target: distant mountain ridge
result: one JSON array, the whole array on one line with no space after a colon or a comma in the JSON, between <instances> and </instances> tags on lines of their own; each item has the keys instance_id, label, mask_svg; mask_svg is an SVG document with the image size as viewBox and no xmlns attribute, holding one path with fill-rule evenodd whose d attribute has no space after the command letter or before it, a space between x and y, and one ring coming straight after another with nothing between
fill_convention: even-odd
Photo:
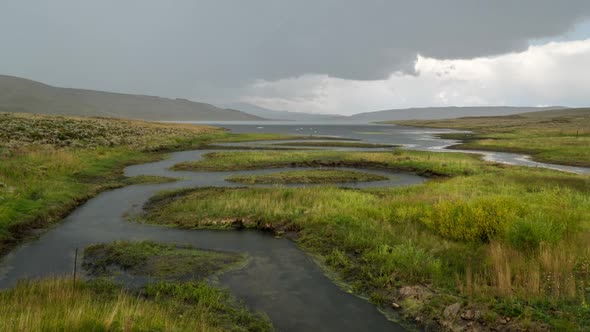
<instances>
[{"instance_id":1,"label":"distant mountain ridge","mask_svg":"<svg viewBox=\"0 0 590 332\"><path fill-rule=\"evenodd\" d=\"M377 122L382 121L436 119L442 119L475 116L498 116L552 110L560 110L566 108L561 106L541 107L488 106L478 107L440 107L418 108L397 109L360 113L349 116L283 111L267 109L256 105L244 103L234 103L226 106L251 114L271 120L298 121L312 122L314 121L356 123Z\"/></svg>"},{"instance_id":2,"label":"distant mountain ridge","mask_svg":"<svg viewBox=\"0 0 590 332\"><path fill-rule=\"evenodd\" d=\"M205 103L196 102L185 99L172 99L153 96L127 94L79 89L56 87L30 80L12 76L0 75L0 112L13 112L79 116L101 116L160 121L258 121L269 120L311 122L360 123L403 120L430 120L480 116L498 116L543 111L566 109L560 106L538 107L487 106L481 107L439 107L396 109L361 113L348 116L272 110L246 103L236 103L220 107Z\"/></svg>"},{"instance_id":3,"label":"distant mountain ridge","mask_svg":"<svg viewBox=\"0 0 590 332\"><path fill-rule=\"evenodd\" d=\"M157 121L250 121L265 120L260 117L235 110L222 109L210 104L195 102L184 99L172 99L153 96L126 94L90 90L55 87L38 82L12 76L0 75L0 111L8 112L33 113L76 116L97 116L116 117Z\"/></svg>"},{"instance_id":4,"label":"distant mountain ridge","mask_svg":"<svg viewBox=\"0 0 590 332\"><path fill-rule=\"evenodd\" d=\"M482 106L480 107L440 107L418 108L397 109L372 112L361 113L353 115L348 118L350 121L367 122L405 120L425 120L448 119L464 117L491 116L511 115L523 113L566 109L566 107L559 106L539 107L525 107L503 106Z\"/></svg>"},{"instance_id":5,"label":"distant mountain ridge","mask_svg":"<svg viewBox=\"0 0 590 332\"><path fill-rule=\"evenodd\" d=\"M253 104L245 103L234 103L225 105L223 106L232 109L237 109L243 112L271 120L288 121L304 121L308 122L319 121L339 121L346 120L348 117L340 115L324 114L288 111L267 109Z\"/></svg>"}]
</instances>

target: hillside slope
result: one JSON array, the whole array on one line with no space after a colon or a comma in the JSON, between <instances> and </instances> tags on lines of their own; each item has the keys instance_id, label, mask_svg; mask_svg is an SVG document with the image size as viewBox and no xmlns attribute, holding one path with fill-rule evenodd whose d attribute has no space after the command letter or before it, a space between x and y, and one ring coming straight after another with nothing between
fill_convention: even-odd
<instances>
[{"instance_id":1,"label":"hillside slope","mask_svg":"<svg viewBox=\"0 0 590 332\"><path fill-rule=\"evenodd\" d=\"M243 112L271 120L286 121L313 122L332 122L330 121L339 122L345 121L349 118L341 115L329 114L323 114L275 110L264 108L256 105L245 103L235 103L224 106L226 107L239 110Z\"/></svg>"},{"instance_id":2,"label":"hillside slope","mask_svg":"<svg viewBox=\"0 0 590 332\"><path fill-rule=\"evenodd\" d=\"M219 108L209 104L189 101L185 99L171 99L152 96L124 94L90 90L63 88L55 87L34 81L11 76L0 75L0 112L9 112L32 113L75 116L101 116L148 120L175 121L247 121L262 120L262 118L238 111Z\"/></svg>"},{"instance_id":3,"label":"hillside slope","mask_svg":"<svg viewBox=\"0 0 590 332\"><path fill-rule=\"evenodd\" d=\"M397 109L372 112L361 113L350 116L348 120L369 122L382 121L413 120L424 120L447 119L464 117L485 116L496 116L509 115L530 112L563 109L565 108L559 106L547 107L522 107L500 106L488 106L484 107L437 107L419 108Z\"/></svg>"}]
</instances>

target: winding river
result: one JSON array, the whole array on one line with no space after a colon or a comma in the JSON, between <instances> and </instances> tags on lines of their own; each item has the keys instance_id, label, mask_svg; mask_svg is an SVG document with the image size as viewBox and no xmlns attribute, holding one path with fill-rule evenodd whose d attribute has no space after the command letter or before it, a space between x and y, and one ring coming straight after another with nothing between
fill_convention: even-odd
<instances>
[{"instance_id":1,"label":"winding river","mask_svg":"<svg viewBox=\"0 0 590 332\"><path fill-rule=\"evenodd\" d=\"M173 183L133 185L104 192L91 199L79 207L60 223L41 235L38 239L23 244L2 259L0 267L0 287L11 287L21 278L36 278L54 275L70 274L73 269L75 248L83 248L94 243L121 240L149 240L189 244L201 248L247 253L252 258L245 268L223 274L218 281L254 309L266 312L277 329L281 331L404 331L403 327L389 320L372 304L341 289L329 279L312 259L289 240L276 238L269 234L255 231L233 231L187 230L130 222L125 219L126 215L140 212L145 202L152 196L162 190L211 186L236 187L244 185L224 181L227 176L235 174L254 174L280 172L285 169L221 172L190 172L170 171L169 167L179 162L199 160L204 154L215 150L196 150L172 153L166 160L127 167L125 171L126 176L153 175L173 177L180 180ZM409 148L437 151L454 142L437 140L432 135L440 131L424 131L374 125L358 126L316 126L311 129L299 129L305 127L290 124L284 127L240 126L225 126L236 132L274 132L300 134L328 135L351 138L377 143L401 144ZM423 183L427 179L413 174L371 170L362 171L388 176L388 180L365 183L341 184L348 187L399 186ZM248 145L268 144L273 142L261 142Z\"/></svg>"}]
</instances>

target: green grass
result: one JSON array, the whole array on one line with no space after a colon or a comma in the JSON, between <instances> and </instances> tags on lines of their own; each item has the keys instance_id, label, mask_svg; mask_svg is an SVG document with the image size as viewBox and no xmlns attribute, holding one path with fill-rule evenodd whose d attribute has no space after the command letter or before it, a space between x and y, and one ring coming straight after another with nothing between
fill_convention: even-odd
<instances>
[{"instance_id":1,"label":"green grass","mask_svg":"<svg viewBox=\"0 0 590 332\"><path fill-rule=\"evenodd\" d=\"M472 156L456 153L437 153L401 150L395 150L390 152L356 152L334 151L261 151L215 152L206 154L203 160L192 162L185 162L172 166L176 170L205 171L219 171L244 170L262 168L276 168L296 166L303 166L314 167L318 166L335 167L371 167L395 170L412 171L422 174L441 175L445 176L467 174L474 174L482 171L486 166L479 161L477 156Z\"/></svg>"},{"instance_id":2,"label":"green grass","mask_svg":"<svg viewBox=\"0 0 590 332\"><path fill-rule=\"evenodd\" d=\"M272 145L281 146L291 146L295 147L299 146L306 147L338 147L361 148L388 148L399 147L395 145L383 144L370 143L356 142L350 142L328 141L317 141L319 142L310 141L308 142L291 142L275 143Z\"/></svg>"},{"instance_id":3,"label":"green grass","mask_svg":"<svg viewBox=\"0 0 590 332\"><path fill-rule=\"evenodd\" d=\"M153 184L168 183L177 181L177 179L163 176L138 175L140 176L137 176L126 178L122 181L127 185L144 184Z\"/></svg>"},{"instance_id":4,"label":"green grass","mask_svg":"<svg viewBox=\"0 0 590 332\"><path fill-rule=\"evenodd\" d=\"M148 222L187 228L229 227L239 219L241 226L263 229L270 227L277 232L296 233L295 239L303 247L320 256L325 264L351 285L353 291L369 295L377 304L401 303L405 314L424 319L440 318L444 307L458 301L466 309L478 310L494 324L501 326L494 318L510 317L512 328L529 326L529 330L572 324L574 330L581 330L590 323L587 304L590 299L590 241L590 178L547 170L504 166L493 166L467 158L451 157L447 163L464 162L474 171L412 187L364 190L341 189L333 187L311 188L255 188L225 189L213 188L163 194L153 199L145 217ZM433 296L422 302L400 296L400 286L422 285L434 290ZM238 166L268 163L265 157L257 154L255 160L244 154L245 163ZM237 156L222 154L221 161L238 160ZM212 167L217 156L204 162ZM437 161L430 159L431 166L438 166ZM459 318L456 324L467 324ZM289 154L298 160L302 156ZM348 156L355 161L359 156Z\"/></svg>"},{"instance_id":5,"label":"green grass","mask_svg":"<svg viewBox=\"0 0 590 332\"><path fill-rule=\"evenodd\" d=\"M37 282L22 282L12 289L0 291L0 330L5 331L199 331L207 332L228 331L272 331L272 326L266 317L248 310L226 291L214 288L202 282L184 283L161 283L150 285L140 294L124 290L109 282L99 280L91 282L78 282L74 285L72 279L49 279Z\"/></svg>"},{"instance_id":6,"label":"green grass","mask_svg":"<svg viewBox=\"0 0 590 332\"><path fill-rule=\"evenodd\" d=\"M332 169L316 169L314 170L287 171L277 173L257 175L236 175L228 177L226 181L248 184L306 184L329 183L340 183L361 182L378 181L387 180L388 178L384 176L364 172L356 171Z\"/></svg>"},{"instance_id":7,"label":"green grass","mask_svg":"<svg viewBox=\"0 0 590 332\"><path fill-rule=\"evenodd\" d=\"M134 275L144 275L167 279L201 279L222 271L243 261L244 257L239 254L206 250L201 250L186 246L158 243L150 241L136 242L119 241L111 243L93 245L85 249L83 266L92 276L107 276L118 270L122 270Z\"/></svg>"},{"instance_id":8,"label":"green grass","mask_svg":"<svg viewBox=\"0 0 590 332\"><path fill-rule=\"evenodd\" d=\"M590 167L590 109L571 110L529 113L519 115L492 117L474 117L446 120L427 120L395 121L396 124L424 127L462 129L475 131L476 135L450 134L441 136L446 138L467 140L455 148L477 150L502 151L529 154L537 161L568 165Z\"/></svg>"}]
</instances>

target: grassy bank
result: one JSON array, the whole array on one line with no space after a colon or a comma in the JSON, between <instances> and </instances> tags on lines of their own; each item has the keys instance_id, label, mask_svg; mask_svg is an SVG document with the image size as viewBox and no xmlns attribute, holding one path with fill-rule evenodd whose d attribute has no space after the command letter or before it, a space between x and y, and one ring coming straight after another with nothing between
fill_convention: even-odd
<instances>
[{"instance_id":1,"label":"grassy bank","mask_svg":"<svg viewBox=\"0 0 590 332\"><path fill-rule=\"evenodd\" d=\"M568 165L590 167L590 109L575 109L571 110L528 113L520 115L489 117L474 117L446 120L426 120L396 121L392 123L412 126L438 128L448 128L466 130L473 130L476 134L459 134L441 135L448 138L466 140L455 148L477 150L502 151L529 154L537 161Z\"/></svg>"},{"instance_id":2,"label":"grassy bank","mask_svg":"<svg viewBox=\"0 0 590 332\"><path fill-rule=\"evenodd\" d=\"M74 286L72 279L51 279L38 282L22 282L13 289L0 291L0 330L5 331L234 331L268 331L273 330L268 320L257 314L251 312L233 298L228 292L213 288L202 282L178 283L159 283L148 286L141 294L124 290L112 283L103 281L85 282L78 281Z\"/></svg>"},{"instance_id":3,"label":"grassy bank","mask_svg":"<svg viewBox=\"0 0 590 332\"><path fill-rule=\"evenodd\" d=\"M193 162L186 162L177 164L172 168L177 170L206 171L219 171L244 170L262 168L275 168L297 166L307 166L311 167L320 166L331 167L335 166L368 167L382 168L395 170L414 171L421 174L448 175L471 174L481 172L485 165L478 161L478 157L462 154L444 153L446 154L416 151L400 150L395 150L390 152L355 152L333 151L273 151L217 152L206 154L202 160Z\"/></svg>"},{"instance_id":4,"label":"grassy bank","mask_svg":"<svg viewBox=\"0 0 590 332\"><path fill-rule=\"evenodd\" d=\"M363 182L388 180L388 178L383 176L364 172L356 171L332 169L318 169L314 170L288 171L278 173L255 175L236 175L228 177L226 181L248 184L306 184L329 183L340 183Z\"/></svg>"},{"instance_id":5,"label":"grassy bank","mask_svg":"<svg viewBox=\"0 0 590 332\"><path fill-rule=\"evenodd\" d=\"M216 154L201 162L192 164L195 168L249 168L258 165L274 165L277 159L281 165L306 161L378 160L381 165L399 167L398 161L407 167L440 174L440 169L453 170L464 164L468 172L449 171L450 178L434 180L420 186L366 190L301 188L207 189L165 194L155 198L148 207L146 218L149 222L189 228L241 226L294 233L297 242L323 259L324 263L349 283L355 292L368 294L376 304L401 308L402 315L423 325L454 327L476 326L483 329L582 330L590 324L588 307L590 275L590 178L546 170L486 164L467 156L434 154L429 161L426 153L348 153L283 152L282 156L252 153Z\"/></svg>"},{"instance_id":6,"label":"grassy bank","mask_svg":"<svg viewBox=\"0 0 590 332\"><path fill-rule=\"evenodd\" d=\"M120 242L93 245L85 249L83 267L88 273L94 276L107 276L120 271L135 275L140 275L168 279L201 279L222 271L243 261L245 257L239 254L206 250L201 250L188 246L158 243L150 241L136 242L118 241Z\"/></svg>"}]
</instances>

